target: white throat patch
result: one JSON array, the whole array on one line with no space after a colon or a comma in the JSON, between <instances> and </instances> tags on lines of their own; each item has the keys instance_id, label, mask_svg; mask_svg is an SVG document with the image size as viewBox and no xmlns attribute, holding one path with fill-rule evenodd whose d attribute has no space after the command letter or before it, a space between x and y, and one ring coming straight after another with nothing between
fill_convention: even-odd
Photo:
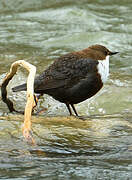
<instances>
[{"instance_id":1,"label":"white throat patch","mask_svg":"<svg viewBox=\"0 0 132 180\"><path fill-rule=\"evenodd\" d=\"M108 57L107 55L105 60L99 60L98 69L98 71L101 77L102 82L105 83L107 81L109 74L109 55Z\"/></svg>"}]
</instances>

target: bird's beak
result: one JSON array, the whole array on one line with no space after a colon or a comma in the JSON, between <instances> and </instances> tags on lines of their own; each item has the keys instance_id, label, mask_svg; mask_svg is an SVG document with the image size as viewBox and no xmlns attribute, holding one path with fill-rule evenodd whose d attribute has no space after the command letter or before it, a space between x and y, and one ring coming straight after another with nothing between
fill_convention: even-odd
<instances>
[{"instance_id":1,"label":"bird's beak","mask_svg":"<svg viewBox=\"0 0 132 180\"><path fill-rule=\"evenodd\" d=\"M110 52L109 55L114 55L120 52Z\"/></svg>"}]
</instances>

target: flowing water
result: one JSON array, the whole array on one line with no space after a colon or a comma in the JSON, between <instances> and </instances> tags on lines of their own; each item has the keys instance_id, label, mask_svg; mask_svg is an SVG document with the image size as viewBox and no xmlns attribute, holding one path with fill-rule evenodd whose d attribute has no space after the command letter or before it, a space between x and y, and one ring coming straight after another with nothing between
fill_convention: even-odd
<instances>
[{"instance_id":1,"label":"flowing water","mask_svg":"<svg viewBox=\"0 0 132 180\"><path fill-rule=\"evenodd\" d=\"M81 116L85 116L85 121L79 119L74 117L70 117L64 104L59 103L49 96L45 95L40 99L38 106L38 110L45 108L43 115L33 117L33 131L37 144L36 146L31 146L27 144L22 139L21 127L22 123L15 114L10 114L5 104L0 100L0 179L14 179L18 180L25 179L48 179L59 180L63 179L70 180L74 179L76 180L85 179L92 180L96 179L109 180L127 180L132 179L132 98L131 94L132 90L132 8L132 4L131 0L113 0L109 1L97 0L75 0L47 0L22 0L0 0L0 83L9 70L10 66L14 61L22 59L34 64L37 68L37 75L41 72L58 57L69 52L80 50L94 44L101 44L113 51L119 51L120 53L110 58L110 75L109 79L102 90L94 97L75 106ZM26 100L26 95L24 92L20 93L12 93L11 87L26 81L27 73L22 69L8 86L8 96L13 100L15 107L19 110L24 108Z\"/></svg>"}]
</instances>

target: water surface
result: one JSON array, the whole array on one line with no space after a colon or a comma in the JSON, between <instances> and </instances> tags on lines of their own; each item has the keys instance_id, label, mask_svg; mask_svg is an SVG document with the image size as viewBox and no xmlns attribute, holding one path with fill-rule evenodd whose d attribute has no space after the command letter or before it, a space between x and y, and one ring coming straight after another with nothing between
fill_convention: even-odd
<instances>
[{"instance_id":1,"label":"water surface","mask_svg":"<svg viewBox=\"0 0 132 180\"><path fill-rule=\"evenodd\" d=\"M115 0L95 1L88 1L84 0L80 1L64 0L63 2L59 0L54 1L34 0L31 1L27 0L19 1L21 0L4 1L0 0L0 83L8 70L11 64L16 60L24 59L33 64L37 67L37 75L41 72L58 57L69 52L80 50L94 44L101 44L113 51L120 51L118 55L111 57L110 62L110 76L108 81L102 90L94 97L75 106L81 116L86 116L85 121L72 117L71 119L65 106L46 95L41 98L38 107L38 111L44 107L48 109L39 117L34 117L33 122L33 133L37 142L37 146L33 147L26 144L22 139L21 127L22 123L22 117L17 119L17 116L9 114L6 105L0 100L0 179L34 179L38 178L43 179L92 179L119 179L126 180L131 179L132 175L132 123L131 125L132 117L132 98L131 94L132 84L132 24L131 20L132 10L132 4L130 0L114 1ZM26 93L11 93L11 87L26 81L27 73L22 69L14 78L10 84L8 90L9 96L13 101L17 109L24 109L26 98ZM47 119L48 116L53 116Z\"/></svg>"}]
</instances>

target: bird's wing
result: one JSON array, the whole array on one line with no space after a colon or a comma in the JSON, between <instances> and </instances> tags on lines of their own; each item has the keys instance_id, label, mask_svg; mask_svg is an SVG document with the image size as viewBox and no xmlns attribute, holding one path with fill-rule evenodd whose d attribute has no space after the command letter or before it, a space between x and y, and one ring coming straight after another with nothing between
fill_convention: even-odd
<instances>
[{"instance_id":1,"label":"bird's wing","mask_svg":"<svg viewBox=\"0 0 132 180\"><path fill-rule=\"evenodd\" d=\"M97 72L97 66L98 62L96 60L88 59L82 59L74 57L71 58L63 59L64 60L60 59L56 60L47 70L38 77L35 80L35 91L43 91L49 89L53 89L63 87L71 87L75 84L79 83L81 79L83 79L87 77L92 74Z\"/></svg>"}]
</instances>

